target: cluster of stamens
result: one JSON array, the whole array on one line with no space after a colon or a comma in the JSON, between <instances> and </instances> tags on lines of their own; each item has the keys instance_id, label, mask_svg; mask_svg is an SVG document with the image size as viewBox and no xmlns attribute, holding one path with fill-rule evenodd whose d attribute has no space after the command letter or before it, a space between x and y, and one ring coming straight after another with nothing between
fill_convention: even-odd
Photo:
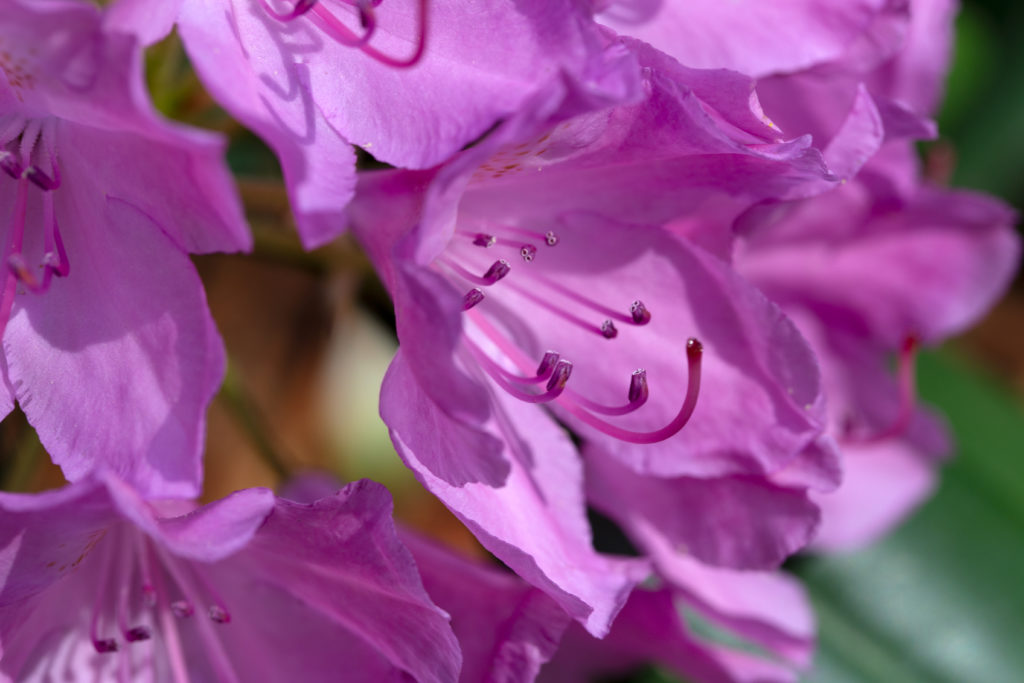
<instances>
[{"instance_id":1,"label":"cluster of stamens","mask_svg":"<svg viewBox=\"0 0 1024 683\"><path fill-rule=\"evenodd\" d=\"M568 387L574 363L554 351L547 351L531 375L532 364L526 354L476 308L486 300L485 290L498 283L570 324L608 340L616 339L620 333L615 323L639 327L647 325L653 316L641 299L634 300L627 314L609 307L539 272L531 271L528 284L509 276L514 268L507 258L497 258L481 275L466 267L454 255L445 253L437 262L450 274L473 285L463 296L463 308L481 334L520 372L511 371L476 343L466 339L465 345L470 358L500 388L521 401L532 403L545 403L556 401L559 406L583 422L618 439L635 443L654 443L671 437L683 428L695 409L699 389L702 346L694 337L687 340L688 387L678 414L665 427L649 432L631 431L610 423L601 416L623 416L634 412L646 403L650 394L646 370L638 369L631 375L626 404L609 406L592 400ZM455 239L467 239L474 246L482 249L505 248L517 250L523 262L530 265L538 256L537 242L553 248L559 244L559 237L552 231L540 233L513 226L501 226L489 232L458 232ZM605 319L597 325L587 318L595 312ZM548 292L560 295L570 306L560 305Z\"/></svg>"},{"instance_id":2,"label":"cluster of stamens","mask_svg":"<svg viewBox=\"0 0 1024 683\"><path fill-rule=\"evenodd\" d=\"M177 622L192 621L203 633L205 643L216 649L220 644L210 624L228 624L233 619L225 604L202 574L179 560L135 529L109 532L104 542L105 548L98 548L101 582L96 594L90 622L90 640L97 653L115 653L120 651L122 642L129 645L149 640L153 634L150 626L137 623L139 615L148 615L148 621L165 632L176 627ZM205 606L206 619L200 618L197 613L198 606ZM108 636L110 626L115 626L120 638ZM171 661L172 665L184 669L184 663ZM177 638L167 638L168 643L177 642Z\"/></svg>"},{"instance_id":3,"label":"cluster of stamens","mask_svg":"<svg viewBox=\"0 0 1024 683\"><path fill-rule=\"evenodd\" d=\"M9 315L17 283L36 293L46 292L53 276L62 277L69 275L70 266L61 236L54 208L53 194L62 184L56 152L56 123L54 119L26 120L15 114L0 118L0 169L17 183L14 207L10 219L10 226L3 256L8 272L0 305L0 320L6 321ZM41 273L37 275L29 265L23 253L23 247L31 186L41 191L44 238L44 250L38 269Z\"/></svg>"},{"instance_id":4,"label":"cluster of stamens","mask_svg":"<svg viewBox=\"0 0 1024 683\"><path fill-rule=\"evenodd\" d=\"M336 4L351 8L359 25L358 31L352 29L327 7L329 0L259 0L262 7L273 19L282 22L291 22L304 17L309 19L326 34L341 45L358 49L379 62L395 68L405 68L413 66L421 60L425 51L428 19L428 0L416 0L418 16L414 50L407 57L395 57L382 52L372 45L371 41L378 28L377 9L384 0L332 0ZM277 9L283 5L286 9Z\"/></svg>"}]
</instances>

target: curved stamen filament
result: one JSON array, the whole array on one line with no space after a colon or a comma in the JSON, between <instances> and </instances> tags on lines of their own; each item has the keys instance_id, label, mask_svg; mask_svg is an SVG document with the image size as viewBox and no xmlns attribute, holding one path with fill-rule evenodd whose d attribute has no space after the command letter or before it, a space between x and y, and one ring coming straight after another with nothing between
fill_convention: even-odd
<instances>
[{"instance_id":1,"label":"curved stamen filament","mask_svg":"<svg viewBox=\"0 0 1024 683\"><path fill-rule=\"evenodd\" d=\"M912 421L917 401L916 392L916 356L918 345L917 339L913 336L908 336L903 340L897 359L897 380L899 396L899 408L896 416L889 426L874 434L860 436L847 434L843 440L859 445L871 445L885 440L903 435L909 427Z\"/></svg>"},{"instance_id":2,"label":"curved stamen filament","mask_svg":"<svg viewBox=\"0 0 1024 683\"><path fill-rule=\"evenodd\" d=\"M664 427L650 432L640 432L624 429L609 423L590 412L583 406L566 397L560 404L571 414L583 422L616 439L637 444L649 444L663 441L675 435L686 425L692 415L696 405L700 387L702 346L696 338L690 338L687 343L688 377L687 393L680 409L676 416Z\"/></svg>"},{"instance_id":3,"label":"curved stamen filament","mask_svg":"<svg viewBox=\"0 0 1024 683\"><path fill-rule=\"evenodd\" d=\"M478 345L467 339L466 343L471 353L479 364L488 366L506 380L513 383L529 385L543 382L551 377L559 359L559 354L551 351L546 352L539 366L536 374L532 376L523 376L508 370L495 361L482 349Z\"/></svg>"},{"instance_id":4,"label":"curved stamen filament","mask_svg":"<svg viewBox=\"0 0 1024 683\"><path fill-rule=\"evenodd\" d=\"M362 35L357 35L320 3L314 3L311 13L318 21L319 26L332 38L343 45L357 47L368 56L385 65L395 68L406 68L414 66L421 60L426 50L428 27L428 0L417 0L417 25L413 52L405 58L396 58L382 52L369 43L370 39L375 32L377 25L376 14L373 10L380 2L363 2L347 3L355 5L358 11L363 31Z\"/></svg>"},{"instance_id":5,"label":"curved stamen filament","mask_svg":"<svg viewBox=\"0 0 1024 683\"><path fill-rule=\"evenodd\" d=\"M631 413L643 406L649 397L649 390L646 379L646 371L641 369L636 371L632 374L627 403L619 406L608 406L591 400L572 390L568 390L565 395L574 402L594 413L612 416L619 416Z\"/></svg>"},{"instance_id":6,"label":"curved stamen filament","mask_svg":"<svg viewBox=\"0 0 1024 683\"><path fill-rule=\"evenodd\" d=\"M495 362L485 356L479 359L481 367L499 386L516 399L529 403L546 403L558 398L564 390L572 371L572 362L560 359L555 363L547 383L545 392L537 394L530 393L517 386L516 383L507 379L503 370Z\"/></svg>"}]
</instances>

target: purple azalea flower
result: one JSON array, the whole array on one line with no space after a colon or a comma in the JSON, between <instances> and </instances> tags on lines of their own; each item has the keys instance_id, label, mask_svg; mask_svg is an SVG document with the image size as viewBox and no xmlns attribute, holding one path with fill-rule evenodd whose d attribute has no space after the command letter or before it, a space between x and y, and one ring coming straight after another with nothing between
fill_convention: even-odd
<instances>
[{"instance_id":1,"label":"purple azalea flower","mask_svg":"<svg viewBox=\"0 0 1024 683\"><path fill-rule=\"evenodd\" d=\"M250 243L239 203L223 161L221 139L159 120L145 96L140 49L130 36L104 33L100 11L84 3L0 1L0 169L0 213L5 231L0 316L4 345L4 382L0 410L5 416L18 401L45 447L70 480L79 479L100 463L128 478L147 495L188 496L197 493L206 407L223 374L223 351L188 253L245 249Z\"/></svg>"},{"instance_id":2,"label":"purple azalea flower","mask_svg":"<svg viewBox=\"0 0 1024 683\"><path fill-rule=\"evenodd\" d=\"M819 155L802 140L781 142L755 106L749 80L733 73L691 71L629 40L646 70L642 102L608 109L596 85L557 80L516 116L451 162L432 172L388 172L366 175L352 209L355 228L394 297L400 348L382 387L381 412L399 452L421 481L460 517L488 549L599 635L604 632L636 577L634 568L594 554L584 513L583 476L577 451L540 402L630 469L665 477L761 476L785 468L810 481L832 477L793 461L817 439L824 425L816 367L807 345L774 306L698 243L712 247L727 223L688 224L694 241L677 239L659 226L702 207L730 206L829 177Z\"/></svg>"},{"instance_id":3,"label":"purple azalea flower","mask_svg":"<svg viewBox=\"0 0 1024 683\"><path fill-rule=\"evenodd\" d=\"M146 502L124 482L106 473L55 491L34 495L0 494L0 530L6 550L0 565L0 671L11 680L165 680L184 681L327 680L380 681L389 680L452 681L457 679L461 656L446 614L433 605L423 588L413 560L396 535L391 516L391 500L383 486L364 480L308 506L276 498L266 489L249 489L200 508L182 501Z\"/></svg>"},{"instance_id":4,"label":"purple azalea flower","mask_svg":"<svg viewBox=\"0 0 1024 683\"><path fill-rule=\"evenodd\" d=\"M466 7L463 3L420 0L236 0L128 0L115 7L112 22L153 40L169 29L175 12L165 6L180 7L176 23L192 62L207 88L230 113L268 142L280 157L302 240L312 248L336 236L345 225L341 214L355 187L355 156L349 143L363 148L380 160L399 167L426 168L441 162L519 107L544 81L562 72L585 73L604 44L600 31L577 0L488 0Z\"/></svg>"},{"instance_id":5,"label":"purple azalea flower","mask_svg":"<svg viewBox=\"0 0 1024 683\"><path fill-rule=\"evenodd\" d=\"M627 675L642 665L656 663L689 679L706 683L787 683L796 681L799 672L808 669L814 644L813 612L798 582L781 573L749 572L710 568L679 554L661 569L660 587L635 590L607 637L599 642L576 625L570 626L555 657L541 670L540 683L584 683L613 676Z\"/></svg>"}]
</instances>

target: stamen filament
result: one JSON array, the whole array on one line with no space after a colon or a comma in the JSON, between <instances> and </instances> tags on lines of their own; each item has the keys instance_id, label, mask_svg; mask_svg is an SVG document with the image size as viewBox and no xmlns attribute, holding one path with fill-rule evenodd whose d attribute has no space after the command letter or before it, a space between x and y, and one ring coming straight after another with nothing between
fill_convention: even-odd
<instances>
[{"instance_id":1,"label":"stamen filament","mask_svg":"<svg viewBox=\"0 0 1024 683\"><path fill-rule=\"evenodd\" d=\"M90 624L90 639L97 653L103 653L117 652L118 648L117 640L110 638L99 638L99 631L101 610L105 603L106 592L110 579L111 549L104 548L100 551L102 555L102 565L98 574L101 578L100 584L96 592Z\"/></svg>"},{"instance_id":2,"label":"stamen filament","mask_svg":"<svg viewBox=\"0 0 1024 683\"><path fill-rule=\"evenodd\" d=\"M566 397L592 412L612 416L619 416L631 413L643 406L647 401L649 394L645 370L637 370L632 374L629 392L629 399L626 404L618 406L607 406L587 398L577 392L570 390L566 391Z\"/></svg>"},{"instance_id":3,"label":"stamen filament","mask_svg":"<svg viewBox=\"0 0 1024 683\"><path fill-rule=\"evenodd\" d=\"M631 307L631 313L627 315L593 300L566 286L539 273L533 273L534 279L572 300L608 318L632 325L645 325L650 319L650 314L641 301L636 300ZM641 309L646 315L635 316L632 311Z\"/></svg>"},{"instance_id":4,"label":"stamen filament","mask_svg":"<svg viewBox=\"0 0 1024 683\"><path fill-rule=\"evenodd\" d=\"M695 409L700 388L701 362L703 347L697 339L691 338L687 341L688 379L687 392L679 412L665 427L649 432L640 432L624 429L609 423L590 412L586 408L567 397L559 404L571 414L586 424L606 434L622 441L639 444L649 444L663 441L675 435L687 424Z\"/></svg>"},{"instance_id":5,"label":"stamen filament","mask_svg":"<svg viewBox=\"0 0 1024 683\"><path fill-rule=\"evenodd\" d=\"M474 358L482 365L487 365L509 382L528 385L541 383L548 379L552 374L559 359L559 354L550 351L546 353L538 368L537 374L530 376L519 375L506 369L489 356L486 352L473 342L467 339L466 344Z\"/></svg>"},{"instance_id":6,"label":"stamen filament","mask_svg":"<svg viewBox=\"0 0 1024 683\"><path fill-rule=\"evenodd\" d=\"M554 231L549 231L542 233L509 225L500 226L503 230L544 242L548 246L555 246L559 243L559 239L557 235Z\"/></svg>"},{"instance_id":7,"label":"stamen filament","mask_svg":"<svg viewBox=\"0 0 1024 683\"><path fill-rule=\"evenodd\" d=\"M604 330L600 327L584 320L563 309L556 304L543 297L536 294L528 288L519 285L514 280L510 280L505 286L515 291L530 300L562 318L586 331L602 336L606 336Z\"/></svg>"},{"instance_id":8,"label":"stamen filament","mask_svg":"<svg viewBox=\"0 0 1024 683\"><path fill-rule=\"evenodd\" d=\"M497 364L487 359L479 365L499 386L516 399L529 403L546 403L558 398L564 390L572 371L572 363L565 360L558 360L547 383L547 390L539 394L533 394L525 391L514 383L507 380L502 373L497 371Z\"/></svg>"}]
</instances>

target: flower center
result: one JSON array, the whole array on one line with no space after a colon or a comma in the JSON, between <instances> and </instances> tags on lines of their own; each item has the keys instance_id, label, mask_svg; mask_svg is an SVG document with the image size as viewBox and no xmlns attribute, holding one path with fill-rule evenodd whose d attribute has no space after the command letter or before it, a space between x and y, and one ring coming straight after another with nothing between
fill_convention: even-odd
<instances>
[{"instance_id":1,"label":"flower center","mask_svg":"<svg viewBox=\"0 0 1024 683\"><path fill-rule=\"evenodd\" d=\"M534 260L554 257L561 240L555 231L539 232L508 225L487 227L486 232L457 230L451 245L435 262L436 269L457 286L467 282L471 287L463 297L463 309L474 334L463 335L461 358L468 367L477 367L496 385L515 398L528 403L554 403L583 422L614 438L633 443L654 443L670 438L683 428L694 411L699 391L702 344L692 337L685 343L689 379L679 412L663 427L649 431L631 431L604 419L634 413L646 403L650 394L646 370L638 369L631 375L625 403L611 406L597 401L568 386L575 363L553 349L545 352L538 366L511 336L502 331L523 325L513 310L498 301L488 308L488 292L504 290L552 315L559 325L573 326L596 339L617 340L620 326L642 328L652 320L652 313L640 299L634 300L628 311L620 311L561 281L556 273L537 271ZM496 258L485 268L473 265L481 252L494 250Z\"/></svg>"},{"instance_id":2,"label":"flower center","mask_svg":"<svg viewBox=\"0 0 1024 683\"><path fill-rule=\"evenodd\" d=\"M420 61L425 51L428 19L428 0L412 0L418 6L413 50L407 57L395 57L381 51L372 45L371 41L379 26L377 10L385 0L258 0L263 9L273 18L282 22L290 22L305 16L327 35L341 45L357 48L372 58L388 66L399 68L412 67ZM351 27L338 15L347 15L351 18L353 13L357 28Z\"/></svg>"},{"instance_id":3,"label":"flower center","mask_svg":"<svg viewBox=\"0 0 1024 683\"><path fill-rule=\"evenodd\" d=\"M149 640L158 632L177 680L188 680L188 668L182 648L178 625L184 622L191 622L200 632L213 666L225 674L223 680L234 679L231 667L216 631L216 625L230 624L232 617L224 602L196 566L175 557L133 526L109 531L98 558L100 583L95 594L89 625L90 639L97 654L121 652L122 643L128 645ZM207 619L197 617L200 610L205 611Z\"/></svg>"}]
</instances>

